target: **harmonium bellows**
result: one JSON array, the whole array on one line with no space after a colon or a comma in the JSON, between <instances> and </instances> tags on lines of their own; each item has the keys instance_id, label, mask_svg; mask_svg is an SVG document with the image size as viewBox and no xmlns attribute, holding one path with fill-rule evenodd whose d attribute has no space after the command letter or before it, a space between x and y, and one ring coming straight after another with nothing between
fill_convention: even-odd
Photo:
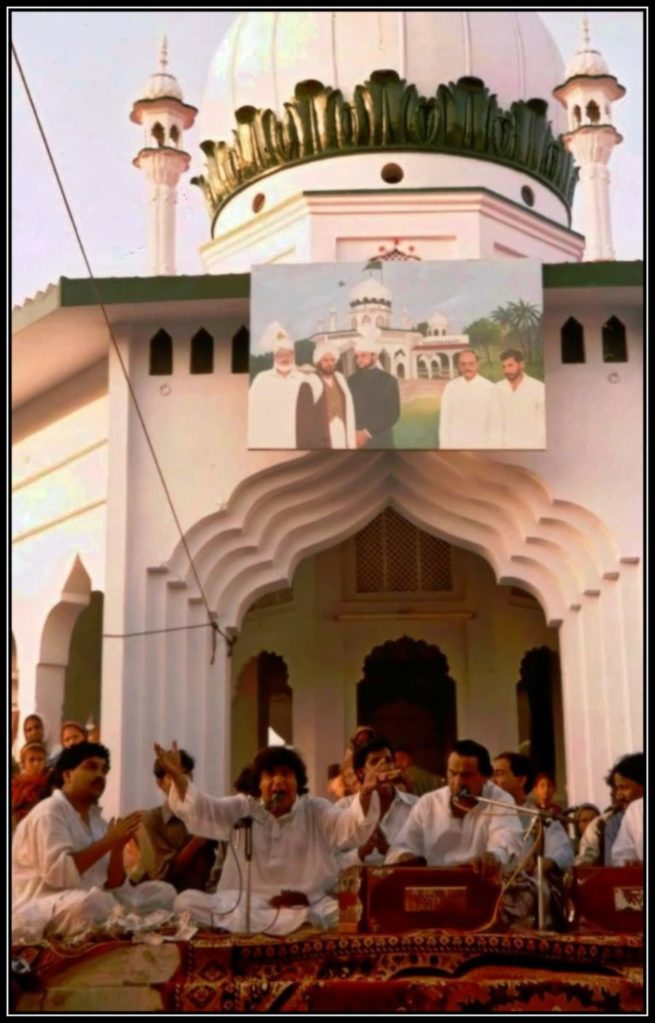
<instances>
[{"instance_id":1,"label":"harmonium bellows","mask_svg":"<svg viewBox=\"0 0 655 1023\"><path fill-rule=\"evenodd\" d=\"M401 932L426 928L468 931L484 926L493 919L500 891L498 881L484 880L469 867L355 866L342 873L339 886L340 930L345 933L372 932Z\"/></svg>"}]
</instances>

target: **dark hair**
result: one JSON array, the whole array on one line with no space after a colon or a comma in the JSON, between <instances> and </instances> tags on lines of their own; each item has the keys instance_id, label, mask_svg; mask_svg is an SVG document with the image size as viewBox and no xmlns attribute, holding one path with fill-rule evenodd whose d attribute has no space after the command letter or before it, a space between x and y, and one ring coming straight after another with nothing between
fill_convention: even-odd
<instances>
[{"instance_id":1,"label":"dark hair","mask_svg":"<svg viewBox=\"0 0 655 1023\"><path fill-rule=\"evenodd\" d=\"M69 770L73 770L79 766L84 760L97 757L105 760L109 770L110 764L110 754L108 749L103 744L84 741L65 749L61 752L54 766L56 775L62 778L63 784L63 773Z\"/></svg>"},{"instance_id":2,"label":"dark hair","mask_svg":"<svg viewBox=\"0 0 655 1023\"><path fill-rule=\"evenodd\" d=\"M252 765L246 765L233 783L233 788L239 793L249 795L253 795L253 769Z\"/></svg>"},{"instance_id":3,"label":"dark hair","mask_svg":"<svg viewBox=\"0 0 655 1023\"><path fill-rule=\"evenodd\" d=\"M485 747L473 740L467 739L455 741L452 751L460 756L477 758L479 773L485 777L490 778L493 773L489 752Z\"/></svg>"},{"instance_id":4,"label":"dark hair","mask_svg":"<svg viewBox=\"0 0 655 1023\"><path fill-rule=\"evenodd\" d=\"M477 352L472 347L468 347L463 349L456 353L457 362L459 361L459 357L464 354L473 354L479 363L479 356Z\"/></svg>"},{"instance_id":5,"label":"dark hair","mask_svg":"<svg viewBox=\"0 0 655 1023\"><path fill-rule=\"evenodd\" d=\"M509 348L501 353L500 358L500 362L504 361L508 359L512 359L518 362L525 363L525 357L523 353L519 350L515 348Z\"/></svg>"},{"instance_id":6,"label":"dark hair","mask_svg":"<svg viewBox=\"0 0 655 1023\"><path fill-rule=\"evenodd\" d=\"M526 794L532 789L535 778L535 770L534 766L528 757L519 753L505 751L500 753L494 758L495 760L504 759L509 762L512 773L515 777L525 777L524 790Z\"/></svg>"},{"instance_id":7,"label":"dark hair","mask_svg":"<svg viewBox=\"0 0 655 1023\"><path fill-rule=\"evenodd\" d=\"M88 737L88 733L86 727L79 722L74 720L66 720L61 724L60 733L60 740L63 736L64 729L73 728L83 735L85 741Z\"/></svg>"},{"instance_id":8,"label":"dark hair","mask_svg":"<svg viewBox=\"0 0 655 1023\"><path fill-rule=\"evenodd\" d=\"M643 786L645 785L645 760L643 752L625 755L618 760L608 773L605 779L606 784L611 787L614 783L614 774L617 773L634 782Z\"/></svg>"},{"instance_id":9,"label":"dark hair","mask_svg":"<svg viewBox=\"0 0 655 1023\"><path fill-rule=\"evenodd\" d=\"M328 781L333 779L339 777L341 773L341 765L338 763L334 763L327 766L327 777Z\"/></svg>"},{"instance_id":10,"label":"dark hair","mask_svg":"<svg viewBox=\"0 0 655 1023\"><path fill-rule=\"evenodd\" d=\"M180 749L179 751L182 770L187 774L189 774L193 771L195 764L194 758L183 749ZM166 776L167 772L157 757L154 763L153 770L155 777L159 780L163 779Z\"/></svg>"},{"instance_id":11,"label":"dark hair","mask_svg":"<svg viewBox=\"0 0 655 1023\"><path fill-rule=\"evenodd\" d=\"M376 737L367 743L357 746L354 753L353 760L353 769L356 771L364 769L367 758L369 754L385 749L389 749L393 757L394 750L390 741L383 737Z\"/></svg>"},{"instance_id":12,"label":"dark hair","mask_svg":"<svg viewBox=\"0 0 655 1023\"><path fill-rule=\"evenodd\" d=\"M252 770L252 792L255 796L260 794L260 784L261 776L264 771L271 772L277 767L287 767L294 772L298 787L298 795L304 794L308 791L306 766L301 756L293 749L282 746L269 746L260 750L253 761Z\"/></svg>"},{"instance_id":13,"label":"dark hair","mask_svg":"<svg viewBox=\"0 0 655 1023\"><path fill-rule=\"evenodd\" d=\"M19 759L22 763L23 755L25 754L30 750L35 749L42 753L44 757L47 757L47 748L42 742L36 741L29 741L22 746L19 753Z\"/></svg>"},{"instance_id":14,"label":"dark hair","mask_svg":"<svg viewBox=\"0 0 655 1023\"><path fill-rule=\"evenodd\" d=\"M583 803L577 805L574 815L574 819L577 824L580 814L583 810L587 810L591 809L595 812L596 816L600 816L601 812L598 807L593 804L589 803Z\"/></svg>"},{"instance_id":15,"label":"dark hair","mask_svg":"<svg viewBox=\"0 0 655 1023\"><path fill-rule=\"evenodd\" d=\"M363 725L359 725L355 730L351 736L349 742L350 748L354 751L358 746L370 741L375 737L375 731L371 726ZM364 732L365 731L370 732L370 738L365 740L360 739L356 742L355 740L358 735Z\"/></svg>"},{"instance_id":16,"label":"dark hair","mask_svg":"<svg viewBox=\"0 0 655 1023\"><path fill-rule=\"evenodd\" d=\"M547 778L553 786L556 786L556 780L554 776L551 772L547 771L540 771L536 773L533 782L533 788L543 778Z\"/></svg>"}]
</instances>

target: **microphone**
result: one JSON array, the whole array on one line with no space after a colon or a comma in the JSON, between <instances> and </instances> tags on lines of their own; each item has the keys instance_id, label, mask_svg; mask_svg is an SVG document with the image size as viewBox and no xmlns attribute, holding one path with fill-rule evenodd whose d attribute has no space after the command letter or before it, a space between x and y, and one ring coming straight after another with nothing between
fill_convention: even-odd
<instances>
[{"instance_id":1,"label":"microphone","mask_svg":"<svg viewBox=\"0 0 655 1023\"><path fill-rule=\"evenodd\" d=\"M252 859L252 828L253 818L250 816L245 816L237 821L234 825L234 829L236 833L235 848L239 849L239 831L244 829L245 833L244 853L246 860Z\"/></svg>"}]
</instances>

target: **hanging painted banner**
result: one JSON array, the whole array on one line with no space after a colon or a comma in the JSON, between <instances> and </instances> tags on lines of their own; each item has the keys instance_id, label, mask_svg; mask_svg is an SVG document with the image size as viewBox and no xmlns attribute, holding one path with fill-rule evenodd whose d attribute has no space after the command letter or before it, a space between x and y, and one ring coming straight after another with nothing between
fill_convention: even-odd
<instances>
[{"instance_id":1,"label":"hanging painted banner","mask_svg":"<svg viewBox=\"0 0 655 1023\"><path fill-rule=\"evenodd\" d=\"M544 449L546 445L544 367L541 319L543 302L541 262L530 259L387 262L373 258L368 264L340 263L255 266L252 271L250 376L248 446L253 449L392 449L415 450Z\"/></svg>"}]
</instances>

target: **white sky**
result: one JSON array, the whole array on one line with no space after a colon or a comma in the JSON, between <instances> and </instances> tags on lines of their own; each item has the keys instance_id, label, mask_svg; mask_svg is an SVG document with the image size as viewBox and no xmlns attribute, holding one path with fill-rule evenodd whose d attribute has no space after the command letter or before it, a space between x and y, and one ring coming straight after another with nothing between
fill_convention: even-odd
<instances>
[{"instance_id":1,"label":"white sky","mask_svg":"<svg viewBox=\"0 0 655 1023\"><path fill-rule=\"evenodd\" d=\"M185 101L200 108L210 60L235 15L234 11L162 9L158 11L120 10L42 10L11 7L12 40L29 83L96 276L136 276L148 274L146 242L148 185L131 161L140 148L143 129L129 121L130 110L149 74L156 69L160 36L168 35L169 68L182 86ZM19 304L62 276L82 277L87 275L17 72L12 66L10 103L12 190L12 302ZM614 105L614 123L626 141L615 149L610 163L615 250L618 259L643 259L643 166L644 28L642 12L604 9L589 9L592 45L603 53L610 70L627 89L626 97ZM209 239L209 220L200 190L188 184L189 174L178 187L178 273L202 274L198 246ZM566 60L579 46L580 12L553 11L540 13ZM185 133L184 146L193 155L192 174L201 171L203 159L196 130ZM573 227L582 231L578 187Z\"/></svg>"}]
</instances>

